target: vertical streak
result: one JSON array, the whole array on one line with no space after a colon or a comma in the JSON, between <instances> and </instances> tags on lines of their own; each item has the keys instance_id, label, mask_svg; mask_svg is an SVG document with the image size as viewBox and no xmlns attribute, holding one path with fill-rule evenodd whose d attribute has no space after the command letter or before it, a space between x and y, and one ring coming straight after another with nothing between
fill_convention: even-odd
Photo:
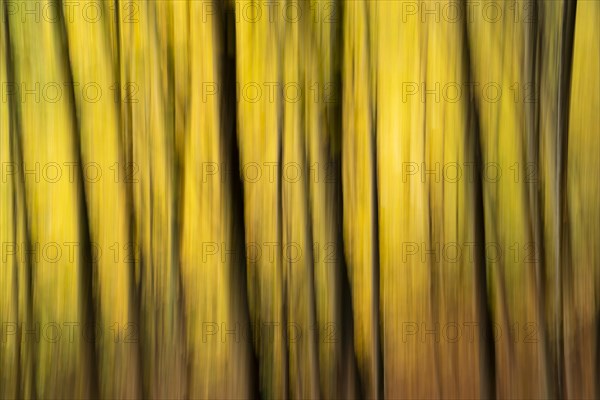
<instances>
[{"instance_id":1,"label":"vertical streak","mask_svg":"<svg viewBox=\"0 0 600 400\"><path fill-rule=\"evenodd\" d=\"M474 182L473 187L474 221L474 235L476 242L476 259L474 265L475 289L475 295L478 320L482 327L479 352L480 362L480 396L484 399L496 399L496 390L495 355L493 339L492 326L487 290L486 242L484 212L482 170L482 148L480 135L481 129L477 106L474 102L474 95L469 92L469 104L467 133L466 142L467 152L471 153L474 161ZM470 40L467 25L466 7L464 7L465 13L463 17L463 38L464 42L463 59L463 67L465 71L466 80L473 82L472 65L474 61L471 52Z\"/></svg>"}]
</instances>

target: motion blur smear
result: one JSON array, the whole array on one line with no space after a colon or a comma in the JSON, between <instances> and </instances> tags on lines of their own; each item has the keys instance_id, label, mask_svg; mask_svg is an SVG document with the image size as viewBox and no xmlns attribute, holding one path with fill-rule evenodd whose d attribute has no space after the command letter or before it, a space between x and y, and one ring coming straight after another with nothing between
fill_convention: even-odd
<instances>
[{"instance_id":1,"label":"motion blur smear","mask_svg":"<svg viewBox=\"0 0 600 400\"><path fill-rule=\"evenodd\" d=\"M600 398L600 2L593 0L462 0L458 1L350 0L192 0L0 1L0 398L204 398L333 399L360 398L418 399L449 398Z\"/></svg>"}]
</instances>

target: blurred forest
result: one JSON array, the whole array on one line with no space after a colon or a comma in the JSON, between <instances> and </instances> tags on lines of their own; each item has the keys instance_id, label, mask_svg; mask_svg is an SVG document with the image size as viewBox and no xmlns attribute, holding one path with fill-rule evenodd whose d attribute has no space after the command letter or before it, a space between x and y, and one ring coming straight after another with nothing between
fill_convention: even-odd
<instances>
[{"instance_id":1,"label":"blurred forest","mask_svg":"<svg viewBox=\"0 0 600 400\"><path fill-rule=\"evenodd\" d=\"M266 399L600 398L600 2L595 0L273 0L80 0L0 1L0 398L123 398Z\"/></svg>"}]
</instances>

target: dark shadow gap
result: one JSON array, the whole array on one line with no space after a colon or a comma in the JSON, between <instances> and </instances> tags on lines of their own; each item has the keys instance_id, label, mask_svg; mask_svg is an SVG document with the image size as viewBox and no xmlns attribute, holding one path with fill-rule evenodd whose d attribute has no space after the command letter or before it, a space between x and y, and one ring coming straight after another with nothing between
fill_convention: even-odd
<instances>
[{"instance_id":1,"label":"dark shadow gap","mask_svg":"<svg viewBox=\"0 0 600 400\"><path fill-rule=\"evenodd\" d=\"M242 327L251 327L250 311L248 302L246 241L245 232L245 212L243 184L239 172L241 167L237 125L238 121L238 114L236 90L236 73L237 69L236 50L236 18L234 9L218 0L214 2L216 13L219 19L218 23L221 47L220 62L220 76L222 91L220 112L221 130L223 142L222 148L224 167L227 172L224 180L229 186L229 192L231 197L232 235L233 258L230 279L230 286L243 302L243 307L238 311L241 318L239 322ZM250 365L248 367L249 394L250 398L260 398L260 389L258 372L259 366L258 356L255 350L254 329L248 329L249 340L248 351Z\"/></svg>"},{"instance_id":2,"label":"dark shadow gap","mask_svg":"<svg viewBox=\"0 0 600 400\"><path fill-rule=\"evenodd\" d=\"M80 283L79 281L83 304L81 308L81 322L84 327L92 327L89 338L91 343L89 347L90 367L90 384L91 398L98 398L99 394L97 361L96 348L97 344L96 337L96 329L97 323L93 287L95 268L91 248L91 240L87 200L85 189L84 174L82 163L81 132L74 92L74 85L69 85L70 89L66 91L67 101L71 108L70 116L76 132L73 138L74 146L76 150L75 159L77 166L77 197L79 202L78 213L78 219L80 223ZM62 58L69 82L75 82L72 67L68 44L68 40L63 9L63 0L57 0L59 38L61 42L60 50L64 53Z\"/></svg>"},{"instance_id":3,"label":"dark shadow gap","mask_svg":"<svg viewBox=\"0 0 600 400\"><path fill-rule=\"evenodd\" d=\"M474 96L470 92L467 118L468 124L466 132L467 136L465 153L473 156L474 165L473 193L474 237L476 241L474 271L476 312L481 329L481 338L479 351L480 369L480 396L484 399L496 399L496 371L495 348L491 315L491 309L488 296L487 285L487 272L485 248L486 240L485 227L482 168L482 155L483 151L480 136L481 127L478 108ZM469 82L473 82L471 46L467 24L467 6L466 1L462 8L462 32L464 47L462 57L464 68L463 77Z\"/></svg>"}]
</instances>

